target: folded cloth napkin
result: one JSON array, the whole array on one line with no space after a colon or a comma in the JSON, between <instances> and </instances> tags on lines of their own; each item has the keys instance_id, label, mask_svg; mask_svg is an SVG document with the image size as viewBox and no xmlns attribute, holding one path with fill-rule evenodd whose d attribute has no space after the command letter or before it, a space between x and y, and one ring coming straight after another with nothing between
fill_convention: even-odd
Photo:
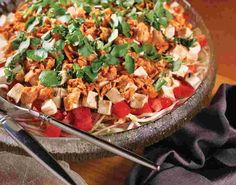
<instances>
[{"instance_id":1,"label":"folded cloth napkin","mask_svg":"<svg viewBox=\"0 0 236 185\"><path fill-rule=\"evenodd\" d=\"M132 169L128 178L125 184L128 185L205 185L236 185L236 86L222 85L219 89L208 108L205 108L180 130L170 137L145 149L144 154L146 157L154 161L159 165L161 165L161 172L154 172L144 167L137 165Z\"/></svg>"}]
</instances>

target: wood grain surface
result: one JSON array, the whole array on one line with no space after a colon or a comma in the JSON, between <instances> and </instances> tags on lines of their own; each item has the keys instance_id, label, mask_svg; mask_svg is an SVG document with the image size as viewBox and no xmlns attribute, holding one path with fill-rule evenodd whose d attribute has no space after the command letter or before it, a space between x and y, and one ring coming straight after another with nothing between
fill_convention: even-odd
<instances>
[{"instance_id":1,"label":"wood grain surface","mask_svg":"<svg viewBox=\"0 0 236 185\"><path fill-rule=\"evenodd\" d=\"M213 92L214 94L220 84L225 83L236 84L236 20L236 0L191 0L189 1L192 5L202 16L212 35L215 46L216 59L218 66L217 80ZM80 174L86 181L90 185L120 185L124 184L124 182L133 164L126 160L119 157L110 157L112 158L107 158L96 160L87 161L75 163L70 164L72 169Z\"/></svg>"}]
</instances>

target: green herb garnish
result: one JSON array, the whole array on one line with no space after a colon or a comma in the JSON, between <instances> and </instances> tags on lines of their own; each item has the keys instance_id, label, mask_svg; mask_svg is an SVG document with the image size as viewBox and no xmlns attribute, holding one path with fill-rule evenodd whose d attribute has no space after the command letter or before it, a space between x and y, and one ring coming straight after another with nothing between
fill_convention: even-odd
<instances>
[{"instance_id":1,"label":"green herb garnish","mask_svg":"<svg viewBox=\"0 0 236 185\"><path fill-rule=\"evenodd\" d=\"M167 81L162 77L161 77L155 82L154 86L156 90L156 91L160 91L162 86L167 84Z\"/></svg>"},{"instance_id":2,"label":"green herb garnish","mask_svg":"<svg viewBox=\"0 0 236 185\"><path fill-rule=\"evenodd\" d=\"M48 53L45 49L41 48L42 49L33 50L29 50L26 52L26 56L31 59L35 61L41 61L47 58L48 57Z\"/></svg>"},{"instance_id":3,"label":"green herb garnish","mask_svg":"<svg viewBox=\"0 0 236 185\"><path fill-rule=\"evenodd\" d=\"M193 47L197 40L196 38L176 38L173 40L177 43L189 48L189 47Z\"/></svg>"},{"instance_id":4,"label":"green herb garnish","mask_svg":"<svg viewBox=\"0 0 236 185\"><path fill-rule=\"evenodd\" d=\"M148 44L144 44L142 47L142 51L144 52L144 56L149 59L152 60L159 60L161 56L158 53L156 49L153 45Z\"/></svg>"},{"instance_id":5,"label":"green herb garnish","mask_svg":"<svg viewBox=\"0 0 236 185\"><path fill-rule=\"evenodd\" d=\"M133 57L132 57L128 55L126 55L125 60L125 67L129 74L130 74L134 73L135 67L135 63Z\"/></svg>"},{"instance_id":6,"label":"green herb garnish","mask_svg":"<svg viewBox=\"0 0 236 185\"><path fill-rule=\"evenodd\" d=\"M172 14L167 10L163 7L164 0L157 0L155 5L154 10L148 10L144 11L145 19L150 25L159 30L161 30L160 29L162 25L165 29L168 25L168 21L173 18Z\"/></svg>"},{"instance_id":7,"label":"green herb garnish","mask_svg":"<svg viewBox=\"0 0 236 185\"><path fill-rule=\"evenodd\" d=\"M34 46L39 46L41 43L41 39L36 37L35 38L31 38L31 44Z\"/></svg>"},{"instance_id":8,"label":"green herb garnish","mask_svg":"<svg viewBox=\"0 0 236 185\"><path fill-rule=\"evenodd\" d=\"M7 68L4 68L4 73L7 80L7 82L11 82L15 79L16 73L14 73L11 69Z\"/></svg>"},{"instance_id":9,"label":"green herb garnish","mask_svg":"<svg viewBox=\"0 0 236 185\"><path fill-rule=\"evenodd\" d=\"M97 79L98 73L94 73L92 70L92 67L91 66L87 66L83 68L84 75L84 79L88 82L93 82Z\"/></svg>"},{"instance_id":10,"label":"green herb garnish","mask_svg":"<svg viewBox=\"0 0 236 185\"><path fill-rule=\"evenodd\" d=\"M116 57L122 57L126 56L127 53L129 48L129 44L123 44L119 45L114 45L113 50L112 48L111 55L112 55Z\"/></svg>"},{"instance_id":11,"label":"green herb garnish","mask_svg":"<svg viewBox=\"0 0 236 185\"><path fill-rule=\"evenodd\" d=\"M182 64L182 62L178 60L177 61L172 58L174 57L170 56L163 56L163 59L167 60L171 65L172 69L173 72L178 71L180 68Z\"/></svg>"},{"instance_id":12,"label":"green herb garnish","mask_svg":"<svg viewBox=\"0 0 236 185\"><path fill-rule=\"evenodd\" d=\"M20 31L18 34L17 38L16 39L12 41L11 46L13 50L17 50L19 47L21 43L22 42L26 40L26 33L24 31Z\"/></svg>"},{"instance_id":13,"label":"green herb garnish","mask_svg":"<svg viewBox=\"0 0 236 185\"><path fill-rule=\"evenodd\" d=\"M59 72L50 70L44 70L46 71L42 71L39 77L40 83L44 85L45 86L50 87L54 87L60 85L61 81L61 77L59 76Z\"/></svg>"}]
</instances>

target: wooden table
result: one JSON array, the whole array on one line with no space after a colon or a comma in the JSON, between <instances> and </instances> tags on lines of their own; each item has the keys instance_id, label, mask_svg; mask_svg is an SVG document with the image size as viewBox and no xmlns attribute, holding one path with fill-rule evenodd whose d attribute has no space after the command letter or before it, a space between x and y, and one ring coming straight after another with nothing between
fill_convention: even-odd
<instances>
[{"instance_id":1,"label":"wooden table","mask_svg":"<svg viewBox=\"0 0 236 185\"><path fill-rule=\"evenodd\" d=\"M189 0L195 8L202 16L211 32L215 44L215 48L218 67L217 80L213 92L214 94L219 86L223 83L227 83L236 84L236 27L235 23L236 17L236 0ZM113 157L104 159L87 161L76 163L71 164L71 168L75 171L79 173L86 181L90 185L119 185L123 184L133 164L126 160L119 157Z\"/></svg>"}]
</instances>

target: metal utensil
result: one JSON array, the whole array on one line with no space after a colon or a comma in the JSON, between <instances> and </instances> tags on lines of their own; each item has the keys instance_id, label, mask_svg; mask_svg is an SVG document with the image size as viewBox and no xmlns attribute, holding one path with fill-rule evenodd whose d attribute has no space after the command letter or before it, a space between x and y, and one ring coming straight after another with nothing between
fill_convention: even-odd
<instances>
[{"instance_id":1,"label":"metal utensil","mask_svg":"<svg viewBox=\"0 0 236 185\"><path fill-rule=\"evenodd\" d=\"M48 116L45 115L36 111L18 106L11 103L6 100L0 96L0 104L2 104L2 109L4 109L8 114L14 118L18 111L18 115L19 114L19 110L22 114L28 113L40 119L53 125L58 127L66 132L85 140L98 146L106 150L115 154L123 157L134 162L155 170L159 171L161 167L157 165L151 161L133 152L119 146L117 146L109 142L95 136L83 131L61 122L52 117Z\"/></svg>"},{"instance_id":2,"label":"metal utensil","mask_svg":"<svg viewBox=\"0 0 236 185\"><path fill-rule=\"evenodd\" d=\"M4 113L4 112L0 111L0 122L5 130L26 152L34 158L47 169L51 172L63 182L66 184L71 185L76 185L76 184L72 178L68 174L57 162L44 148L44 147L18 124L15 120Z\"/></svg>"}]
</instances>

